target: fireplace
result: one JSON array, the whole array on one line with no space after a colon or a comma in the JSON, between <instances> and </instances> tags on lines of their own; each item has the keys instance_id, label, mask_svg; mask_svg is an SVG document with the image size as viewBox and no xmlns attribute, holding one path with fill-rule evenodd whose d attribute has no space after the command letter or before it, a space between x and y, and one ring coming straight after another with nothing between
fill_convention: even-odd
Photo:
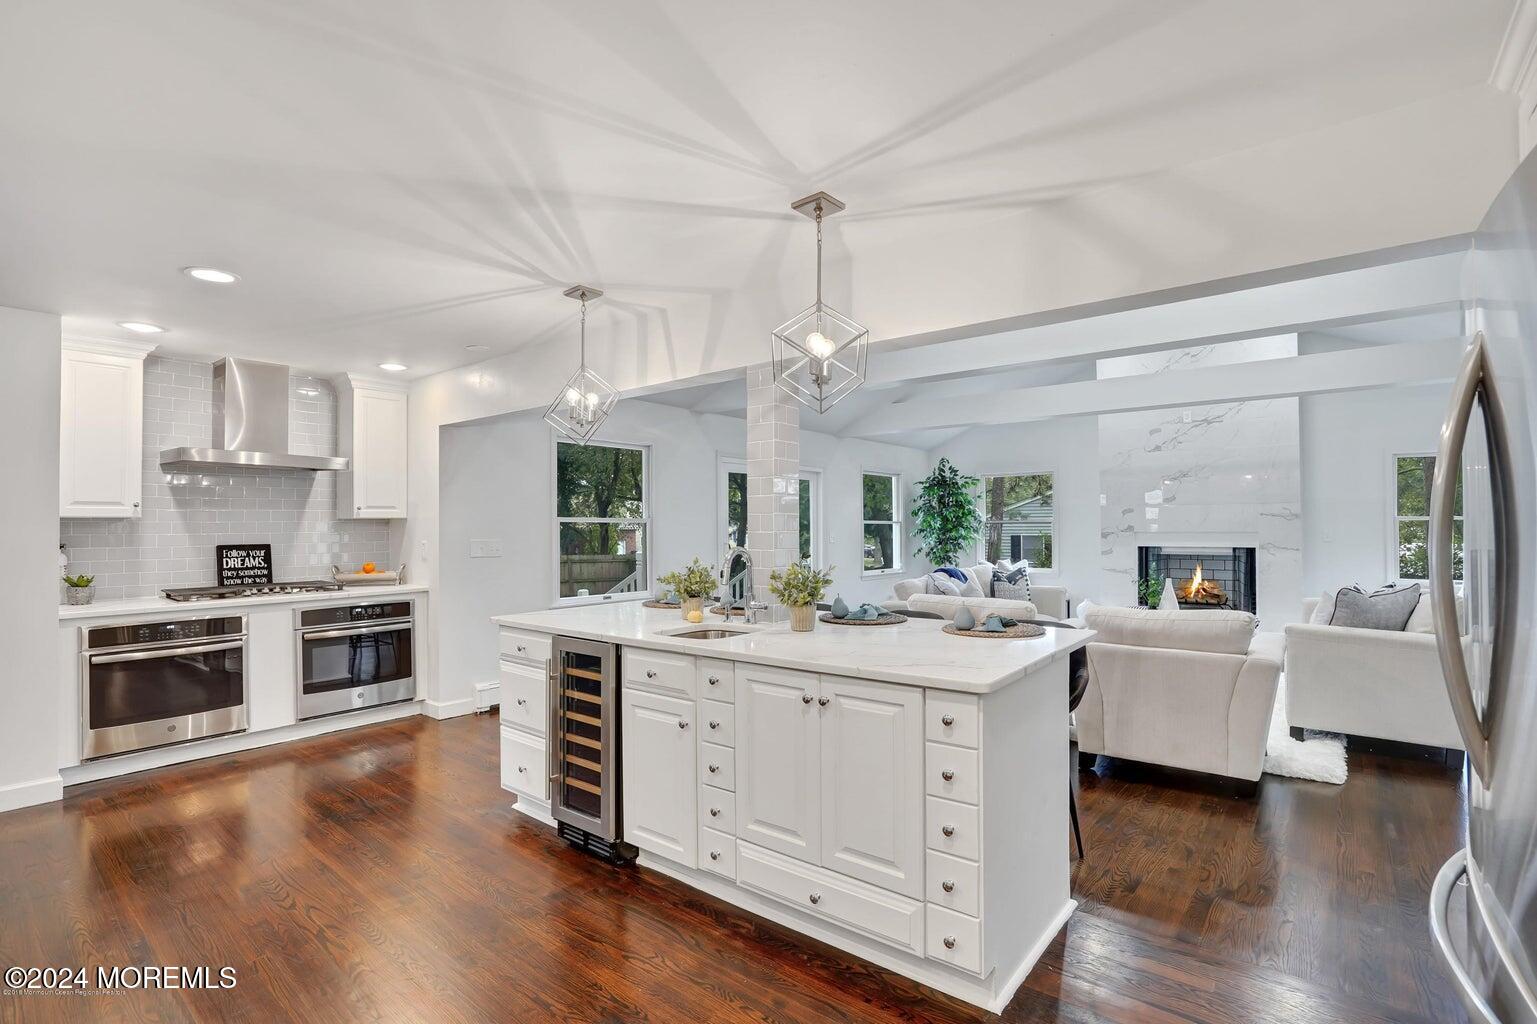
<instances>
[{"instance_id":1,"label":"fireplace","mask_svg":"<svg viewBox=\"0 0 1537 1024\"><path fill-rule=\"evenodd\" d=\"M1255 549L1251 547L1174 547L1138 546L1138 580L1154 579L1158 581L1160 593L1164 579L1173 579L1181 609L1232 609L1256 612L1256 564ZM1144 606L1148 603L1145 595L1139 592L1139 604Z\"/></svg>"}]
</instances>

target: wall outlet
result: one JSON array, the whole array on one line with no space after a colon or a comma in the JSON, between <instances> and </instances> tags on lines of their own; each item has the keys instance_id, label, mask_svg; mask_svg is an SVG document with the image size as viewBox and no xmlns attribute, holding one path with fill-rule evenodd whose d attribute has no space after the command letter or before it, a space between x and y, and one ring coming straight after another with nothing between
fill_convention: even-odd
<instances>
[{"instance_id":1,"label":"wall outlet","mask_svg":"<svg viewBox=\"0 0 1537 1024\"><path fill-rule=\"evenodd\" d=\"M503 545L500 539L471 539L469 547L470 558L503 557Z\"/></svg>"}]
</instances>

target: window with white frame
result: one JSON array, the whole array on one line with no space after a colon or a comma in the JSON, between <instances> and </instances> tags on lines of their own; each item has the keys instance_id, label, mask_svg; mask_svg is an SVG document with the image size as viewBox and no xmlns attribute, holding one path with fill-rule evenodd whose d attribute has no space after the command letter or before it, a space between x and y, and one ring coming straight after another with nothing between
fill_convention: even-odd
<instances>
[{"instance_id":1,"label":"window with white frame","mask_svg":"<svg viewBox=\"0 0 1537 1024\"><path fill-rule=\"evenodd\" d=\"M817 470L803 470L800 476L799 493L799 557L817 567L822 567L821 512L821 473ZM725 467L723 504L726 539L745 548L747 531L747 473L745 468L735 468L743 464L732 460L722 460Z\"/></svg>"},{"instance_id":2,"label":"window with white frame","mask_svg":"<svg viewBox=\"0 0 1537 1024\"><path fill-rule=\"evenodd\" d=\"M1032 569L1054 569L1055 516L1053 490L1053 473L1030 474L984 476L983 481L984 559L990 562L1005 560L1012 562L1026 561Z\"/></svg>"},{"instance_id":3,"label":"window with white frame","mask_svg":"<svg viewBox=\"0 0 1537 1024\"><path fill-rule=\"evenodd\" d=\"M1436 459L1435 455L1399 455L1394 457L1395 494L1394 499L1394 540L1396 544L1396 574L1400 580L1427 580L1429 575L1428 557L1430 494L1433 481ZM1459 472L1454 499L1453 540L1453 578L1463 580L1463 485Z\"/></svg>"},{"instance_id":4,"label":"window with white frame","mask_svg":"<svg viewBox=\"0 0 1537 1024\"><path fill-rule=\"evenodd\" d=\"M862 490L863 520L863 568L865 572L895 572L901 569L902 513L899 476L866 471L863 475Z\"/></svg>"},{"instance_id":5,"label":"window with white frame","mask_svg":"<svg viewBox=\"0 0 1537 1024\"><path fill-rule=\"evenodd\" d=\"M613 599L623 595L642 596L649 592L648 539L648 471L646 450L641 447L593 443L583 445L557 441L555 465L555 508L558 558L557 573L557 601Z\"/></svg>"}]
</instances>

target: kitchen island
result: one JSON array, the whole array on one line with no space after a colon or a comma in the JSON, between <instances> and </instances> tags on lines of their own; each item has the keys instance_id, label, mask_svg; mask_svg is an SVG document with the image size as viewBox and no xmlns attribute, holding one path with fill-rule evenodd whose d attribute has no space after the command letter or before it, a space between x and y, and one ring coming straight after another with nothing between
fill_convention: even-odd
<instances>
[{"instance_id":1,"label":"kitchen island","mask_svg":"<svg viewBox=\"0 0 1537 1024\"><path fill-rule=\"evenodd\" d=\"M616 645L618 766L621 836L640 850L639 863L748 910L974 1004L1001 1011L1072 911L1068 865L1068 662L1094 635L1086 630L1048 629L1044 637L1016 641L944 635L940 621L913 619L895 626L818 625L814 633L792 633L785 624L751 627L714 618L691 628L677 612L626 602L500 616L503 787L517 794L517 810L552 824L551 680L550 658L566 638ZM692 628L728 628L741 632L715 640L676 636Z\"/></svg>"}]
</instances>

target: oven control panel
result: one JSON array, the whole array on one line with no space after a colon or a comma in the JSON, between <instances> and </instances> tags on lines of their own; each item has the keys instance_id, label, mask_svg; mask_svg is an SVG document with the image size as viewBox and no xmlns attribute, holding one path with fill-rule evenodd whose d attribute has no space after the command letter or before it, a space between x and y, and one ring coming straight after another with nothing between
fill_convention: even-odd
<instances>
[{"instance_id":1,"label":"oven control panel","mask_svg":"<svg viewBox=\"0 0 1537 1024\"><path fill-rule=\"evenodd\" d=\"M154 644L164 644L227 636L238 636L244 633L244 618L239 616L203 617L169 621L136 623L89 628L85 645L88 650Z\"/></svg>"},{"instance_id":2,"label":"oven control panel","mask_svg":"<svg viewBox=\"0 0 1537 1024\"><path fill-rule=\"evenodd\" d=\"M299 628L377 621L407 619L412 618L412 601L401 601L372 604L349 605L304 609L298 612Z\"/></svg>"}]
</instances>

